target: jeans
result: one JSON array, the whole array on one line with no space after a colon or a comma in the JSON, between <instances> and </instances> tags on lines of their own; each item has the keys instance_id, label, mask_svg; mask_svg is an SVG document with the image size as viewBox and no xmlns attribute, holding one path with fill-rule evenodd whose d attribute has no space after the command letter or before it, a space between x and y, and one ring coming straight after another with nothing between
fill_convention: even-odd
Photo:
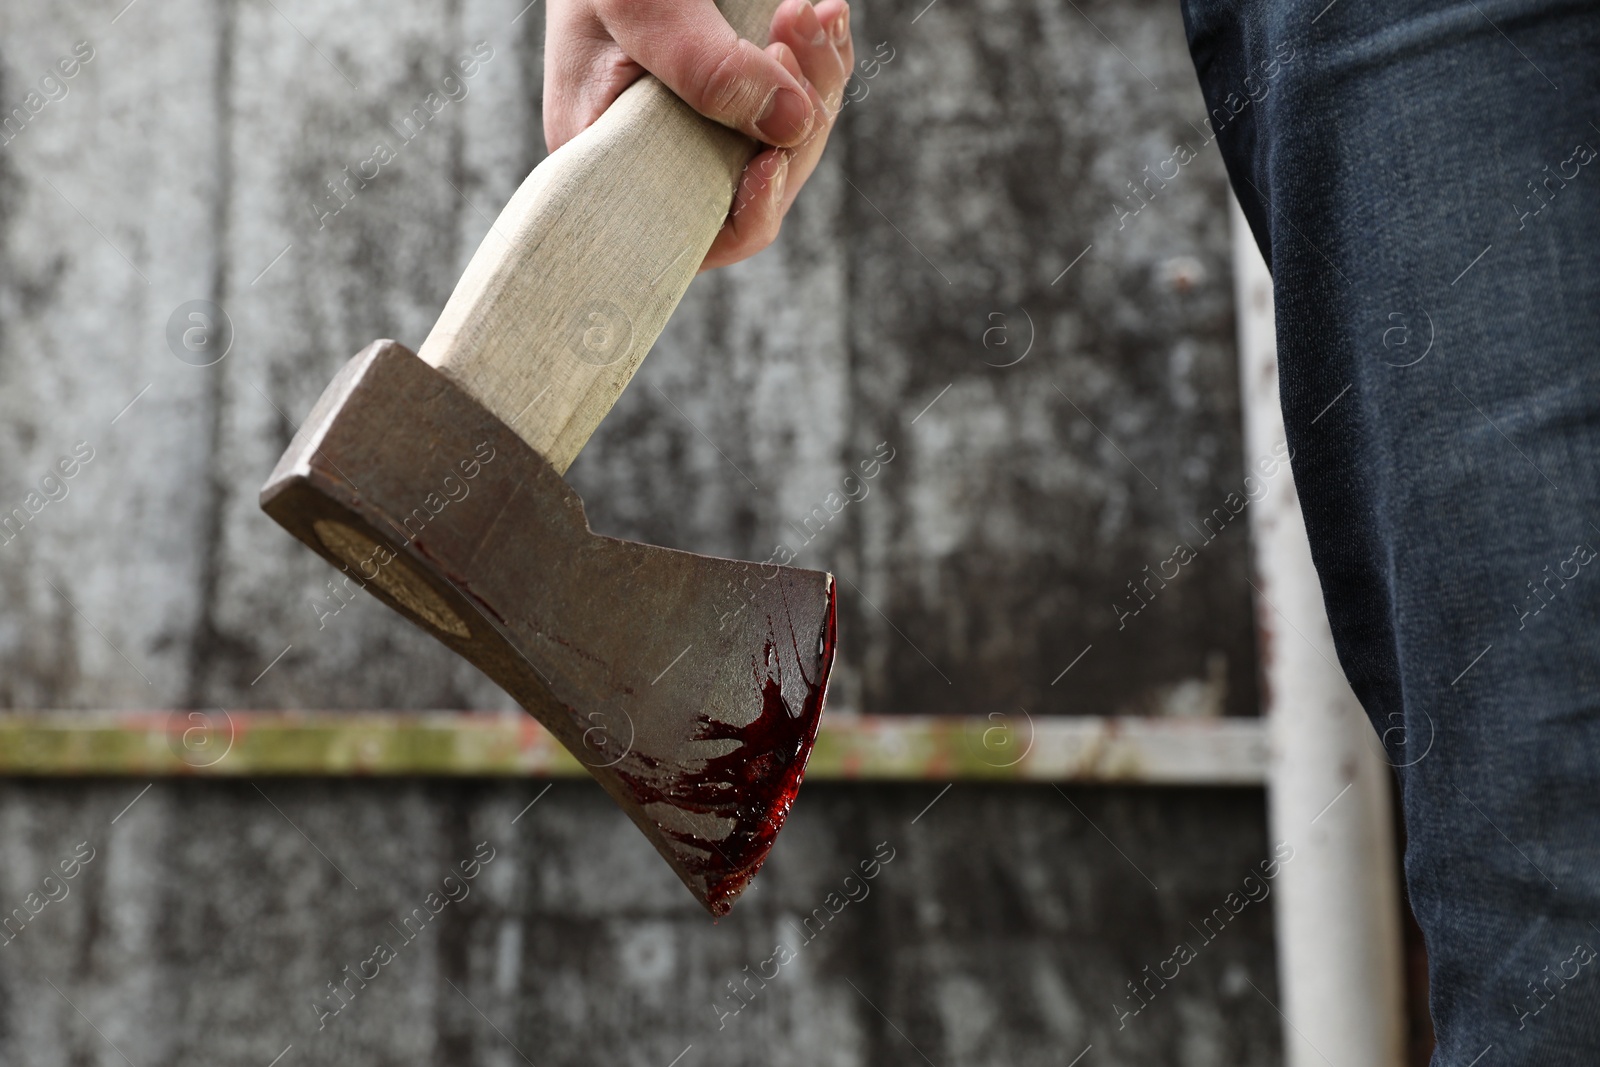
<instances>
[{"instance_id":1,"label":"jeans","mask_svg":"<svg viewBox=\"0 0 1600 1067\"><path fill-rule=\"evenodd\" d=\"M1184 0L1185 27L1229 176L1274 275L1282 402L1298 490L1341 664L1396 767L1406 830L1405 879L1428 949L1436 1066L1600 1065L1600 466L1600 5L1552 0L1303 0Z\"/></svg>"}]
</instances>

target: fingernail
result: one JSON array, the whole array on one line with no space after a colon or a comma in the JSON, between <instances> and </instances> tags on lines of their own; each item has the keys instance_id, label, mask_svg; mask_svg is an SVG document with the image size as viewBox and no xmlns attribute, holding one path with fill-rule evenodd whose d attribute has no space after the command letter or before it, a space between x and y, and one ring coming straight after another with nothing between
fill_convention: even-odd
<instances>
[{"instance_id":1,"label":"fingernail","mask_svg":"<svg viewBox=\"0 0 1600 1067\"><path fill-rule=\"evenodd\" d=\"M809 128L812 109L809 101L804 94L794 89L780 88L773 93L756 125L762 139L771 144L786 144L802 138Z\"/></svg>"},{"instance_id":2,"label":"fingernail","mask_svg":"<svg viewBox=\"0 0 1600 1067\"><path fill-rule=\"evenodd\" d=\"M842 45L849 39L849 10L847 6L832 27L832 40L835 45Z\"/></svg>"},{"instance_id":3,"label":"fingernail","mask_svg":"<svg viewBox=\"0 0 1600 1067\"><path fill-rule=\"evenodd\" d=\"M826 43L828 39L827 35L811 3L805 2L797 18L797 27L803 35L809 36L812 47L819 47Z\"/></svg>"},{"instance_id":4,"label":"fingernail","mask_svg":"<svg viewBox=\"0 0 1600 1067\"><path fill-rule=\"evenodd\" d=\"M773 198L781 205L784 194L791 155L789 152L783 152L777 171L769 183L773 190Z\"/></svg>"}]
</instances>

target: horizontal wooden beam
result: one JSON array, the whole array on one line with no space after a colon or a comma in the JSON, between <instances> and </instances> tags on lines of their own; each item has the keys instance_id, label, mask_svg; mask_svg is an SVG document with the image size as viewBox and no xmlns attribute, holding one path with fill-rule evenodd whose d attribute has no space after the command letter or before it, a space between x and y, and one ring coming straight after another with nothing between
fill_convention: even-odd
<instances>
[{"instance_id":1,"label":"horizontal wooden beam","mask_svg":"<svg viewBox=\"0 0 1600 1067\"><path fill-rule=\"evenodd\" d=\"M230 776L253 775L386 776L396 775L582 777L585 767L532 718L520 712L32 711L0 713L0 776ZM966 780L1244 786L1264 783L1268 749L1260 719L1038 717L868 716L836 714L825 717L808 770L809 780Z\"/></svg>"}]
</instances>

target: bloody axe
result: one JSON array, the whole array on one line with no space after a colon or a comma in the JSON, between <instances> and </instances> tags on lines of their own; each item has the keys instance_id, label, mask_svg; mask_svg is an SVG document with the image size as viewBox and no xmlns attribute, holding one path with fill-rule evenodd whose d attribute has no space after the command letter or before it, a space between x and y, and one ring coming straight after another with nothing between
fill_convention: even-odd
<instances>
[{"instance_id":1,"label":"bloody axe","mask_svg":"<svg viewBox=\"0 0 1600 1067\"><path fill-rule=\"evenodd\" d=\"M703 905L724 915L764 861L797 793L816 732L834 647L834 582L828 573L714 558L596 535L588 529L582 502L561 476L622 392L674 309L724 220L754 142L697 114L651 76L629 87L594 125L538 165L491 227L418 354L391 340L376 341L348 362L324 393L261 491L262 508L298 538L496 681L586 765ZM764 44L776 0L725 0L723 12L742 36Z\"/></svg>"}]
</instances>

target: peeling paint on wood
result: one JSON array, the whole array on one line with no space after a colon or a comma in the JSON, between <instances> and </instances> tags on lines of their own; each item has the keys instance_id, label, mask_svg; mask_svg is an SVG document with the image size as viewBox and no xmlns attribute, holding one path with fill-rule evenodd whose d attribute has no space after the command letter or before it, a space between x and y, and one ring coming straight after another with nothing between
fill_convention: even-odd
<instances>
[{"instance_id":1,"label":"peeling paint on wood","mask_svg":"<svg viewBox=\"0 0 1600 1067\"><path fill-rule=\"evenodd\" d=\"M17 713L0 716L0 775L254 776L259 775L397 775L587 777L586 767L535 721L521 712L406 713L173 711ZM1267 753L1262 721L1057 717L1034 720L949 716L831 716L823 720L805 780L957 780L1094 782L1178 785L1262 785Z\"/></svg>"}]
</instances>

